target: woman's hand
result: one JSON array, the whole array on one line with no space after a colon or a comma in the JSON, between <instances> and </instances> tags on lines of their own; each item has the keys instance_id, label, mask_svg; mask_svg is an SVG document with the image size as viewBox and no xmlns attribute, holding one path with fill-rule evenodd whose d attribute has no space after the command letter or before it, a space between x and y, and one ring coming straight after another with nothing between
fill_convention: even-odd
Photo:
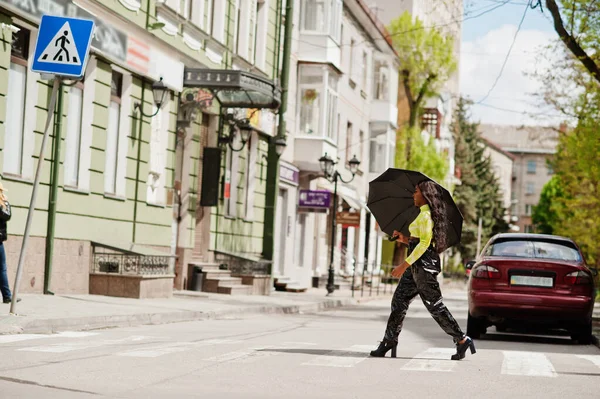
<instances>
[{"instance_id":1,"label":"woman's hand","mask_svg":"<svg viewBox=\"0 0 600 399\"><path fill-rule=\"evenodd\" d=\"M403 262L403 264L394 268L391 273L393 277L398 278L402 277L402 276L404 273L411 265L406 262Z\"/></svg>"},{"instance_id":2,"label":"woman's hand","mask_svg":"<svg viewBox=\"0 0 600 399\"><path fill-rule=\"evenodd\" d=\"M402 233L395 230L394 229L393 236L394 236L398 237L396 241L408 245L408 237L404 236Z\"/></svg>"}]
</instances>

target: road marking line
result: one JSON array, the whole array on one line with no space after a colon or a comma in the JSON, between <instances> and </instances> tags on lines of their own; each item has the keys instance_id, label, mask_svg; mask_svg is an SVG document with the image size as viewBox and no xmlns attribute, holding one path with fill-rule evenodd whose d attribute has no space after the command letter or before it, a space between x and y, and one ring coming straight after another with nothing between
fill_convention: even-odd
<instances>
[{"instance_id":1,"label":"road marking line","mask_svg":"<svg viewBox=\"0 0 600 399\"><path fill-rule=\"evenodd\" d=\"M28 340L42 339L51 338L78 338L92 336L97 335L100 333L82 332L72 332L66 331L55 334L26 334L4 335L0 335L0 344L25 341Z\"/></svg>"},{"instance_id":2,"label":"road marking line","mask_svg":"<svg viewBox=\"0 0 600 399\"><path fill-rule=\"evenodd\" d=\"M112 345L130 342L137 342L154 337L136 336L131 336L126 338L113 340L105 340L94 342L61 343L57 344L33 347L29 347L18 349L18 351L40 352L53 353L62 353L71 351L88 349Z\"/></svg>"},{"instance_id":3,"label":"road marking line","mask_svg":"<svg viewBox=\"0 0 600 399\"><path fill-rule=\"evenodd\" d=\"M552 364L545 354L532 352L518 351L503 351L504 358L503 360L501 374L508 375L528 376L551 377L557 377L557 374Z\"/></svg>"},{"instance_id":4,"label":"road marking line","mask_svg":"<svg viewBox=\"0 0 600 399\"><path fill-rule=\"evenodd\" d=\"M353 367L367 359L369 351L372 349L372 345L354 345L340 352L338 351L331 351L329 355L316 356L309 361L301 364L304 366L337 367L344 367L346 368ZM364 354L364 356L360 355Z\"/></svg>"},{"instance_id":5,"label":"road marking line","mask_svg":"<svg viewBox=\"0 0 600 399\"><path fill-rule=\"evenodd\" d=\"M591 362L598 367L600 367L600 355L577 355L577 357L587 360Z\"/></svg>"},{"instance_id":6,"label":"road marking line","mask_svg":"<svg viewBox=\"0 0 600 399\"><path fill-rule=\"evenodd\" d=\"M458 362L450 360L452 355L456 353L456 349L450 348L430 348L418 354L401 368L402 370L413 371L428 371L451 372Z\"/></svg>"}]
</instances>

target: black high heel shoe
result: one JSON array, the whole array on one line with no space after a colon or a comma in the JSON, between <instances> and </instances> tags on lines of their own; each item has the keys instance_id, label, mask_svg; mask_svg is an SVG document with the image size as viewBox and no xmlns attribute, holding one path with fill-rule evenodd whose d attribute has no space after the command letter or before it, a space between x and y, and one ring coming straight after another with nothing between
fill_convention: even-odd
<instances>
[{"instance_id":1,"label":"black high heel shoe","mask_svg":"<svg viewBox=\"0 0 600 399\"><path fill-rule=\"evenodd\" d=\"M452 354L451 360L461 360L465 358L465 356L467 349L470 349L472 355L476 353L476 349L473 340L469 337L467 335L465 340L462 344L458 343L457 344L457 353L453 355Z\"/></svg>"},{"instance_id":2,"label":"black high heel shoe","mask_svg":"<svg viewBox=\"0 0 600 399\"><path fill-rule=\"evenodd\" d=\"M390 350L391 350L391 356L392 358L396 358L398 341L394 341L386 340L384 339L376 350L371 351L370 354L371 357L385 357L386 353Z\"/></svg>"}]
</instances>

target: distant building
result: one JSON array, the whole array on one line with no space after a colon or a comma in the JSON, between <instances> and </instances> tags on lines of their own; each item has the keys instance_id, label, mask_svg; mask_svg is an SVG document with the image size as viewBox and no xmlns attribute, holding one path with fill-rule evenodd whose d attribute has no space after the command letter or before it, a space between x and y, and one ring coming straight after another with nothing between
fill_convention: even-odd
<instances>
[{"instance_id":1,"label":"distant building","mask_svg":"<svg viewBox=\"0 0 600 399\"><path fill-rule=\"evenodd\" d=\"M512 196L512 181L513 167L516 157L510 153L504 150L498 145L490 140L482 138L483 143L486 147L484 154L490 158L493 171L498 180L502 196L502 202L504 207L508 210L507 217L513 215L510 215Z\"/></svg>"},{"instance_id":2,"label":"distant building","mask_svg":"<svg viewBox=\"0 0 600 399\"><path fill-rule=\"evenodd\" d=\"M516 224L522 232L533 232L532 214L533 208L538 203L543 186L552 178L553 171L548 161L555 154L558 141L559 130L551 127L531 126L527 127L523 126L488 125L483 124L479 127L482 137L495 143L503 150L514 156L512 172L512 204L510 214L518 217Z\"/></svg>"}]
</instances>

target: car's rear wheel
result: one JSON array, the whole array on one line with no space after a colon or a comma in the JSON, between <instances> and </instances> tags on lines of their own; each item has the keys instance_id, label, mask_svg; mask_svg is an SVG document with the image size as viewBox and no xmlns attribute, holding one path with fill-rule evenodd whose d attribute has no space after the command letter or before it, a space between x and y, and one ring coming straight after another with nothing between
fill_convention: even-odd
<instances>
[{"instance_id":1,"label":"car's rear wheel","mask_svg":"<svg viewBox=\"0 0 600 399\"><path fill-rule=\"evenodd\" d=\"M586 322L585 324L579 327L571 332L571 338L577 342L582 345L588 345L592 343L592 322Z\"/></svg>"},{"instance_id":2,"label":"car's rear wheel","mask_svg":"<svg viewBox=\"0 0 600 399\"><path fill-rule=\"evenodd\" d=\"M474 339L479 339L481 335L486 333L486 327L484 319L474 317L468 312L467 329L467 335Z\"/></svg>"}]
</instances>

